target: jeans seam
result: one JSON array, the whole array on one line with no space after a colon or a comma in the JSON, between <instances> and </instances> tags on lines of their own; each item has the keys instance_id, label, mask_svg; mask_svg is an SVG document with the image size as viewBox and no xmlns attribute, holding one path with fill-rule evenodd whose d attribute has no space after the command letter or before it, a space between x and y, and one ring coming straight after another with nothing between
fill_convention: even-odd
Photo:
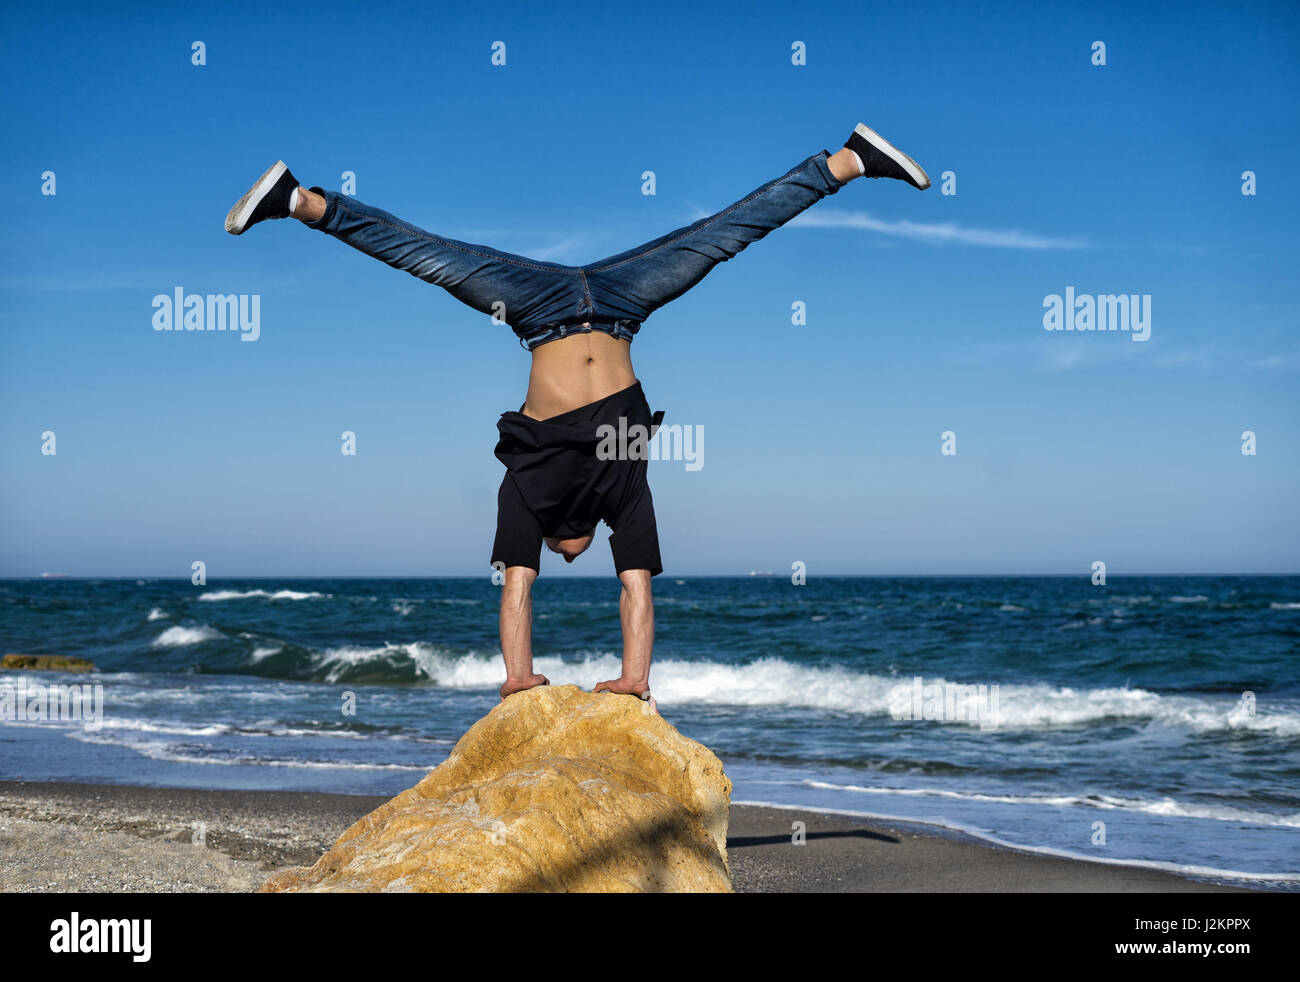
<instances>
[{"instance_id":1,"label":"jeans seam","mask_svg":"<svg viewBox=\"0 0 1300 982\"><path fill-rule=\"evenodd\" d=\"M587 311L594 313L594 303L591 292L589 282L586 275L585 269L580 267L577 271L582 278L584 293L583 301Z\"/></svg>"},{"instance_id":2,"label":"jeans seam","mask_svg":"<svg viewBox=\"0 0 1300 982\"><path fill-rule=\"evenodd\" d=\"M693 228L676 237L653 248L608 266L596 268L586 268L592 273L608 271L630 262L643 258L671 245L690 235L702 231L765 192L782 183L789 181L804 164L800 164L792 171L767 183L739 201L712 216L700 226Z\"/></svg>"},{"instance_id":3,"label":"jeans seam","mask_svg":"<svg viewBox=\"0 0 1300 982\"><path fill-rule=\"evenodd\" d=\"M449 249L482 258L540 271L574 274L582 271L574 269L556 269L503 256L484 253L453 242L442 237L416 228L396 225L384 219L354 211L340 202L337 207L355 216L363 217L387 226L399 232L403 232L437 242Z\"/></svg>"}]
</instances>

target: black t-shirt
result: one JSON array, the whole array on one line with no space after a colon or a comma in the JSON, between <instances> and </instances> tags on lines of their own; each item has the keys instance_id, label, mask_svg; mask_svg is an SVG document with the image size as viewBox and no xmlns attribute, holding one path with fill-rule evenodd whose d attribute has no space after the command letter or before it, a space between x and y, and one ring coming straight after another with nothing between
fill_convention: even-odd
<instances>
[{"instance_id":1,"label":"black t-shirt","mask_svg":"<svg viewBox=\"0 0 1300 982\"><path fill-rule=\"evenodd\" d=\"M639 382L603 399L540 422L519 412L505 412L498 421L499 439L494 453L508 469L498 495L499 515L492 561L538 569L543 537L573 538L589 534L602 519L613 531L610 541L617 572L645 567L655 575L662 572L652 498L647 480L647 439L653 436L664 413L652 414Z\"/></svg>"}]
</instances>

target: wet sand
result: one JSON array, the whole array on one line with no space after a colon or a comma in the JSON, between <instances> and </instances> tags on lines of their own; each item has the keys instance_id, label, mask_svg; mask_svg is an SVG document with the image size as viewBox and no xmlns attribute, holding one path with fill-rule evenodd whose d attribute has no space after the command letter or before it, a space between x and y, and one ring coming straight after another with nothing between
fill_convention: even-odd
<instances>
[{"instance_id":1,"label":"wet sand","mask_svg":"<svg viewBox=\"0 0 1300 982\"><path fill-rule=\"evenodd\" d=\"M256 890L271 871L314 863L352 823L388 798L299 792L202 790L13 781L0 783L0 892L236 892ZM916 826L805 811L738 805L732 807L728 849L736 892L1222 892L1237 889L1189 879L1166 872L1023 853ZM792 823L804 822L805 843L792 843Z\"/></svg>"}]
</instances>

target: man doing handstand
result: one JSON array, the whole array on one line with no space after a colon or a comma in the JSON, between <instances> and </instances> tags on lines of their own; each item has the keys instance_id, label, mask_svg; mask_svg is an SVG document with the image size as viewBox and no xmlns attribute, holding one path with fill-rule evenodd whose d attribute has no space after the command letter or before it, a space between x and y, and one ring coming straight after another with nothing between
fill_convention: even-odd
<instances>
[{"instance_id":1,"label":"man doing handstand","mask_svg":"<svg viewBox=\"0 0 1300 982\"><path fill-rule=\"evenodd\" d=\"M931 182L919 164L861 123L838 152L820 151L720 212L633 249L581 267L535 260L432 234L345 194L300 186L282 161L272 165L229 212L225 230L237 236L262 220L293 217L373 257L448 291L459 301L508 323L532 357L525 404L499 418L496 454L507 469L498 493L498 521L491 562L505 573L499 615L501 645L507 673L501 697L550 681L533 670L531 588L538 574L543 543L570 563L588 548L600 520L611 528L610 545L619 579L623 648L621 677L598 684L594 690L630 694L650 701L649 679L654 633L651 581L662 569L645 453L599 454L600 428L625 422L622 431L651 433L663 413L652 414L630 360L630 342L652 312L695 286L709 271L858 176L899 179L925 190Z\"/></svg>"}]
</instances>

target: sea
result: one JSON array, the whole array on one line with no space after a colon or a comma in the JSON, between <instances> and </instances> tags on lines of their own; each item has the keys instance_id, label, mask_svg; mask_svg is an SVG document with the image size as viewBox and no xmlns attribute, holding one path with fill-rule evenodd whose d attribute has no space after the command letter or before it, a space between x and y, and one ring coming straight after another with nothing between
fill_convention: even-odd
<instances>
[{"instance_id":1,"label":"sea","mask_svg":"<svg viewBox=\"0 0 1300 982\"><path fill-rule=\"evenodd\" d=\"M656 646L651 685L662 715L687 736L715 750L734 784L733 801L927 823L937 831L1050 854L1170 870L1217 882L1300 891L1300 576L1227 576L1016 577L661 577L655 579ZM0 670L0 779L228 789L268 789L390 795L409 787L444 759L465 730L494 707L504 675L497 633L498 586L486 578L252 580L78 579L0 581L0 652L85 656L99 668L88 675ZM612 578L543 576L534 590L534 665L555 684L591 685L619 675L619 584ZM83 713L66 703L40 717L34 683L88 686Z\"/></svg>"}]
</instances>

